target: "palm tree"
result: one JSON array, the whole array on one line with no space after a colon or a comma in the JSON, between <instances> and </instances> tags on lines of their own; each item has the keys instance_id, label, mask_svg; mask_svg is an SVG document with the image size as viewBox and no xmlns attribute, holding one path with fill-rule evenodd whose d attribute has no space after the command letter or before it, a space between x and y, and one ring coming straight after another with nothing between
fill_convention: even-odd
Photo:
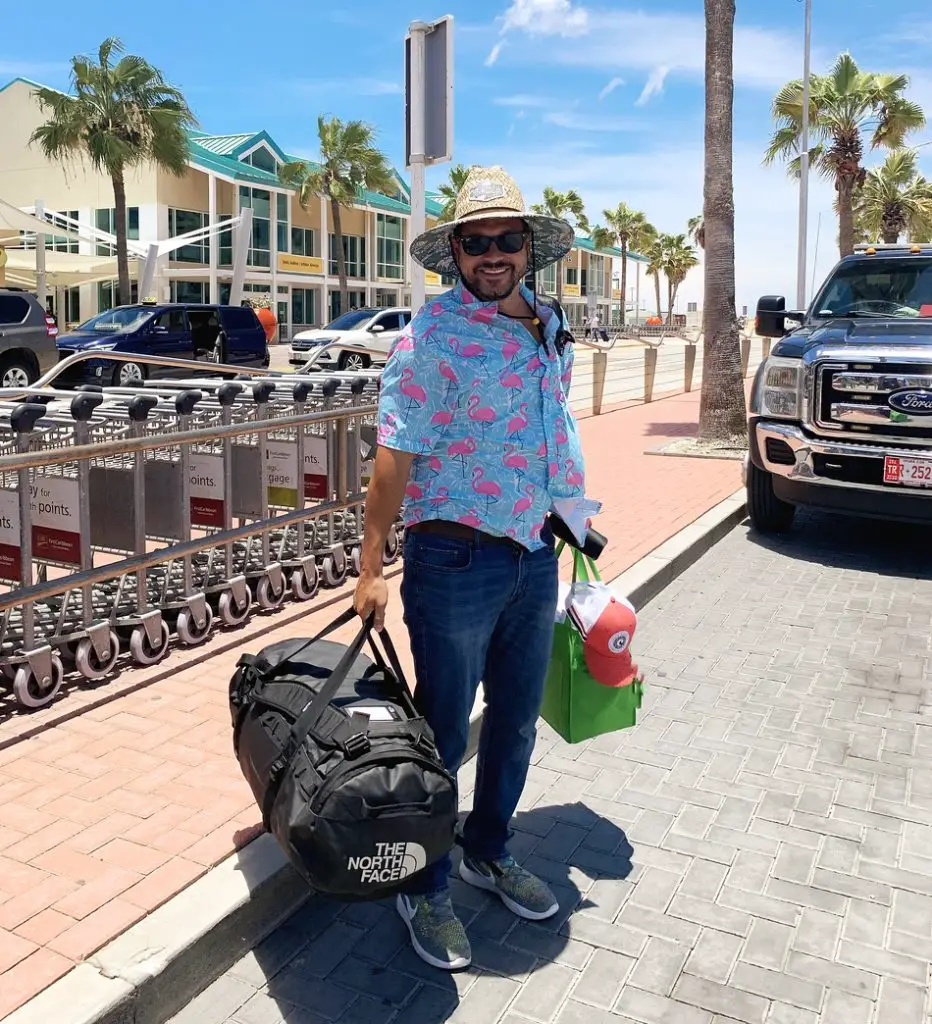
<instances>
[{"instance_id":1,"label":"palm tree","mask_svg":"<svg viewBox=\"0 0 932 1024\"><path fill-rule=\"evenodd\" d=\"M577 191L573 189L563 192L558 191L546 186L543 191L543 202L530 207L533 213L547 215L567 220L573 223L578 232L588 233L589 227L585 212L583 200ZM562 305L564 268L561 261L557 268L557 299Z\"/></svg>"},{"instance_id":2,"label":"palm tree","mask_svg":"<svg viewBox=\"0 0 932 1024\"><path fill-rule=\"evenodd\" d=\"M705 228L703 214L698 215L690 218L687 223L687 232L689 236L700 248L704 249L705 245Z\"/></svg>"},{"instance_id":3,"label":"palm tree","mask_svg":"<svg viewBox=\"0 0 932 1024\"><path fill-rule=\"evenodd\" d=\"M627 292L627 259L629 251L641 249L649 238L648 225L645 215L628 207L625 203L621 202L614 210L605 210L604 215L609 226L614 234L622 254L621 261L621 277L620 284L622 296L621 311L621 324L624 328L626 318L625 299Z\"/></svg>"},{"instance_id":4,"label":"palm tree","mask_svg":"<svg viewBox=\"0 0 932 1024\"><path fill-rule=\"evenodd\" d=\"M664 267L664 237L651 225L647 225L645 236L645 242L643 254L647 260L647 273L653 276L655 288L656 314L658 318L662 317L662 311L660 285L660 277Z\"/></svg>"},{"instance_id":5,"label":"palm tree","mask_svg":"<svg viewBox=\"0 0 932 1024\"><path fill-rule=\"evenodd\" d=\"M327 118L318 116L318 130L321 163L291 162L283 167L280 176L283 183L297 189L299 203L306 210L314 199L329 200L333 224L340 291L340 313L348 309L348 293L346 259L342 228L341 207L351 207L358 199L361 191L386 192L393 188L392 173L384 155L374 146L375 133L372 127L361 121L344 121L336 117Z\"/></svg>"},{"instance_id":6,"label":"palm tree","mask_svg":"<svg viewBox=\"0 0 932 1024\"><path fill-rule=\"evenodd\" d=\"M100 43L96 64L92 56L76 56L71 59L71 95L41 87L34 91L41 109L49 114L48 120L33 131L30 142L38 145L47 159L54 161L87 160L96 171L109 174L114 194L116 246L120 304L128 304L131 296L127 247L126 170L148 162L178 177L187 171L188 145L186 130L198 123L179 90L167 84L161 72L139 56L126 55L121 40L111 36Z\"/></svg>"},{"instance_id":7,"label":"palm tree","mask_svg":"<svg viewBox=\"0 0 932 1024\"><path fill-rule=\"evenodd\" d=\"M685 279L689 271L699 264L699 260L695 250L688 242L685 234L662 236L662 245L663 257L662 268L668 282L668 308L667 321L668 325L672 325L674 305L678 290Z\"/></svg>"},{"instance_id":8,"label":"palm tree","mask_svg":"<svg viewBox=\"0 0 932 1024\"><path fill-rule=\"evenodd\" d=\"M448 180L437 189L444 202L444 208L438 220L439 223L447 223L453 220L458 196L464 185L472 167L468 167L462 164L456 164L451 167Z\"/></svg>"},{"instance_id":9,"label":"palm tree","mask_svg":"<svg viewBox=\"0 0 932 1024\"><path fill-rule=\"evenodd\" d=\"M703 331L704 339L704 364L699 413L699 438L705 440L727 440L746 435L745 396L741 370L739 333L736 312L733 174L733 65L735 0L705 0L705 130L703 225L705 246Z\"/></svg>"},{"instance_id":10,"label":"palm tree","mask_svg":"<svg viewBox=\"0 0 932 1024\"><path fill-rule=\"evenodd\" d=\"M932 184L919 173L916 150L898 149L890 152L881 166L868 171L864 185L854 204L855 231L866 241L880 239L885 243L896 243L905 232L911 237L925 233L932 222Z\"/></svg>"},{"instance_id":11,"label":"palm tree","mask_svg":"<svg viewBox=\"0 0 932 1024\"><path fill-rule=\"evenodd\" d=\"M861 163L866 139L871 148L900 149L908 134L925 126L925 117L920 107L902 96L909 85L909 76L862 72L849 53L839 55L827 76L811 76L810 129L815 142L810 152L811 165L836 185L839 221L839 249L842 256L853 252L853 203L866 178L866 172ZM779 91L773 102L773 114L777 125L764 160L769 164L779 157L787 160L790 175L799 175L798 141L802 122L802 81L792 81Z\"/></svg>"}]
</instances>

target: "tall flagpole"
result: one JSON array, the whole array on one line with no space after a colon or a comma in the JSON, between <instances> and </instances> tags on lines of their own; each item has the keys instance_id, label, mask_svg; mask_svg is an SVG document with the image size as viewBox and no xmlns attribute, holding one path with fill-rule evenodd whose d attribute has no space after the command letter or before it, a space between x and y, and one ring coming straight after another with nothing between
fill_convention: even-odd
<instances>
[{"instance_id":1,"label":"tall flagpole","mask_svg":"<svg viewBox=\"0 0 932 1024\"><path fill-rule=\"evenodd\" d=\"M808 221L809 136L810 77L811 29L811 0L805 0L805 30L802 117L800 141L800 178L796 305L798 310L804 310L806 306L807 229Z\"/></svg>"}]
</instances>

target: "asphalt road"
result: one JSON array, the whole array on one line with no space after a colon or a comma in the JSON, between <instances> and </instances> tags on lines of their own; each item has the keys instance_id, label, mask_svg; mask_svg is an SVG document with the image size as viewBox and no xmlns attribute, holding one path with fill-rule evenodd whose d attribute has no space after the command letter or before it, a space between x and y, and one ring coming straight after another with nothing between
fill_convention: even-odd
<instances>
[{"instance_id":1,"label":"asphalt road","mask_svg":"<svg viewBox=\"0 0 932 1024\"><path fill-rule=\"evenodd\" d=\"M514 853L553 884L562 912L541 926L518 921L494 900L455 881L454 897L473 941L474 967L454 978L426 967L408 949L405 929L390 907L377 904L344 906L314 899L179 1014L173 1024L380 1024L496 1024L734 1024L928 1024L932 943L932 578L927 531L806 514L789 537L772 543L738 527L644 610L633 648L647 676L646 704L636 728L570 747L542 727L513 842ZM469 806L473 764L461 773L463 806Z\"/></svg>"}]
</instances>

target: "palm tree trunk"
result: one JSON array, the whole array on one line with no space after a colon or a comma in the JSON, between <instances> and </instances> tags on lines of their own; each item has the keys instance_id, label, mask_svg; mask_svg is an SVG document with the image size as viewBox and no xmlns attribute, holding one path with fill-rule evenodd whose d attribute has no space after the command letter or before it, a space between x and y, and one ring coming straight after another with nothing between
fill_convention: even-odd
<instances>
[{"instance_id":1,"label":"palm tree trunk","mask_svg":"<svg viewBox=\"0 0 932 1024\"><path fill-rule=\"evenodd\" d=\"M734 200L733 193L733 61L735 0L705 0L706 51L705 56L705 145L704 214L705 240L704 278L704 365L700 400L699 437L704 440L723 440L746 435L745 393L741 372L739 335L735 302Z\"/></svg>"},{"instance_id":2,"label":"palm tree trunk","mask_svg":"<svg viewBox=\"0 0 932 1024\"><path fill-rule=\"evenodd\" d=\"M654 276L657 319L662 318L661 290L660 281L660 272L655 270Z\"/></svg>"},{"instance_id":3,"label":"palm tree trunk","mask_svg":"<svg viewBox=\"0 0 932 1024\"><path fill-rule=\"evenodd\" d=\"M112 173L112 182L115 205L115 221L114 232L116 239L119 305L128 305L131 300L131 292L128 261L127 236L127 217L125 184L122 169Z\"/></svg>"},{"instance_id":4,"label":"palm tree trunk","mask_svg":"<svg viewBox=\"0 0 932 1024\"><path fill-rule=\"evenodd\" d=\"M667 279L668 293L668 306L666 322L668 326L672 326L674 290L673 280L668 275Z\"/></svg>"},{"instance_id":5,"label":"palm tree trunk","mask_svg":"<svg viewBox=\"0 0 932 1024\"><path fill-rule=\"evenodd\" d=\"M348 291L346 257L344 249L340 206L338 202L331 198L331 210L334 228L337 264L340 292L340 316L348 310ZM375 258L377 254L370 254L370 259Z\"/></svg>"},{"instance_id":6,"label":"palm tree trunk","mask_svg":"<svg viewBox=\"0 0 932 1024\"><path fill-rule=\"evenodd\" d=\"M620 321L621 326L624 327L626 323L626 305L627 283L627 240L622 238L620 247L622 254L622 262L620 283L621 287L621 298Z\"/></svg>"},{"instance_id":7,"label":"palm tree trunk","mask_svg":"<svg viewBox=\"0 0 932 1024\"><path fill-rule=\"evenodd\" d=\"M837 180L839 219L839 250L841 258L853 253L854 226L853 201L853 181L846 175L840 175Z\"/></svg>"}]
</instances>

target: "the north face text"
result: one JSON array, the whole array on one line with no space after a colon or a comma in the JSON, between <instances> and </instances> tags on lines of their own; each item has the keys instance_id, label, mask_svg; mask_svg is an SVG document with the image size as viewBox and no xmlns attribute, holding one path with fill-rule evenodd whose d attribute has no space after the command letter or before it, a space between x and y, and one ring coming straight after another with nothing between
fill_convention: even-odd
<instances>
[{"instance_id":1,"label":"the north face text","mask_svg":"<svg viewBox=\"0 0 932 1024\"><path fill-rule=\"evenodd\" d=\"M381 884L400 881L422 869L426 864L426 851L418 844L402 842L398 843L376 843L374 855L348 857L347 870L360 872L360 882L366 884Z\"/></svg>"}]
</instances>

